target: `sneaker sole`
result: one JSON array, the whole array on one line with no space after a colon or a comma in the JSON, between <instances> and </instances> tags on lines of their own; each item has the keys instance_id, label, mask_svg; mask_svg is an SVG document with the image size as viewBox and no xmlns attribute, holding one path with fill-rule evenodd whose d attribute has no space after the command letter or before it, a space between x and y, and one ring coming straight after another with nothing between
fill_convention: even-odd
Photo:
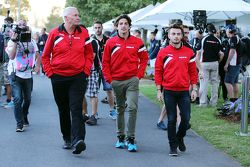
<instances>
[{"instance_id":1,"label":"sneaker sole","mask_svg":"<svg viewBox=\"0 0 250 167\"><path fill-rule=\"evenodd\" d=\"M116 118L118 117L114 117L110 115L109 116L110 118L114 120L118 119Z\"/></svg>"},{"instance_id":2,"label":"sneaker sole","mask_svg":"<svg viewBox=\"0 0 250 167\"><path fill-rule=\"evenodd\" d=\"M178 154L176 153L171 153L173 154L169 153L169 156L178 156Z\"/></svg>"},{"instance_id":3,"label":"sneaker sole","mask_svg":"<svg viewBox=\"0 0 250 167\"><path fill-rule=\"evenodd\" d=\"M124 146L114 146L119 149L124 149L126 147Z\"/></svg>"},{"instance_id":4,"label":"sneaker sole","mask_svg":"<svg viewBox=\"0 0 250 167\"><path fill-rule=\"evenodd\" d=\"M137 150L135 149L131 149L133 150L127 150L130 152L137 152Z\"/></svg>"},{"instance_id":5,"label":"sneaker sole","mask_svg":"<svg viewBox=\"0 0 250 167\"><path fill-rule=\"evenodd\" d=\"M75 148L75 150L71 153L75 154L79 154L83 151L86 150L86 144L82 141L84 140L81 140L77 142Z\"/></svg>"},{"instance_id":6,"label":"sneaker sole","mask_svg":"<svg viewBox=\"0 0 250 167\"><path fill-rule=\"evenodd\" d=\"M16 132L23 132L25 130L21 129L17 129Z\"/></svg>"}]
</instances>

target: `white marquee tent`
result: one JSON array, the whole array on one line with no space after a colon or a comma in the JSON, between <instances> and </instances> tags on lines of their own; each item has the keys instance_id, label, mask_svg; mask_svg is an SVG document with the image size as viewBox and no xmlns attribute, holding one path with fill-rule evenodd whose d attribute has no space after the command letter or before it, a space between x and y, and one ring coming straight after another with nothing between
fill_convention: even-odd
<instances>
[{"instance_id":1,"label":"white marquee tent","mask_svg":"<svg viewBox=\"0 0 250 167\"><path fill-rule=\"evenodd\" d=\"M153 5L151 4L143 8L137 10L129 14L128 14L132 21L132 25L134 25L134 22L143 16L156 7L160 5L160 3L155 4L157 5ZM112 30L113 26L113 21L116 19L111 19L113 20L110 20L104 23L103 26L105 30ZM137 25L137 27L141 25L137 24L136 27ZM145 25L148 26L150 25Z\"/></svg>"},{"instance_id":2,"label":"white marquee tent","mask_svg":"<svg viewBox=\"0 0 250 167\"><path fill-rule=\"evenodd\" d=\"M136 21L151 21L158 20L158 21L162 20L177 19L188 20L192 20L193 16L193 10L206 10L207 12L207 16L208 22L212 22L216 20L221 20L234 19L237 17L250 13L250 4L245 2L242 0L168 0L155 8Z\"/></svg>"}]
</instances>

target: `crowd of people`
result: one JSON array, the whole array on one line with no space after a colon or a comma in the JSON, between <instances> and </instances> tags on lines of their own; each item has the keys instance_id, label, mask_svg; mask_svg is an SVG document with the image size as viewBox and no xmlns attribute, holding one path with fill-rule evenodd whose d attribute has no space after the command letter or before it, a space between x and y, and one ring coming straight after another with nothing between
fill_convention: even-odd
<instances>
[{"instance_id":1,"label":"crowd of people","mask_svg":"<svg viewBox=\"0 0 250 167\"><path fill-rule=\"evenodd\" d=\"M85 138L85 123L92 126L97 125L98 115L98 96L101 86L108 96L101 101L109 104L108 116L116 121L117 139L115 147L121 149L127 148L129 152L136 152L138 148L136 144L136 124L138 107L139 87L139 80L144 76L149 60L156 59L154 70L157 99L164 103L157 125L161 130L167 130L170 149L169 155L178 156L177 148L183 152L187 150L183 140L187 130L191 127L190 122L191 102L195 102L201 107L216 106L218 99L218 86L222 84L223 94L223 99L232 103L236 101L239 95L238 78L240 71L240 41L234 25L226 26L226 36L222 37L213 24L208 24L206 28L206 34L201 30L197 30L193 39L188 39L189 27L178 23L171 24L168 28L166 37L161 41L156 39L157 30L150 33L150 45L147 50L141 37L141 32L137 30L130 32L132 22L129 16L125 14L119 16L114 22L114 32L104 34L101 20L93 23L94 34L90 35L85 27L80 24L80 18L78 10L74 7L66 7L63 12L63 23L53 29L47 35L45 27L38 33L34 33L33 39L22 41L20 35L17 31L10 30L7 38L0 36L5 41L1 51L6 59L1 64L0 75L3 79L7 95L6 103L1 104L7 108L13 105L16 122L16 132L23 132L25 127L29 125L28 116L33 84L32 76L34 71L39 74L41 66L43 74L50 78L55 102L58 108L61 132L64 141L63 149L73 149L72 154L79 154L86 149ZM25 20L21 19L17 21L18 28L29 30ZM208 83L211 83L211 98L208 98ZM13 19L6 17L6 25L13 23ZM126 126L125 119L125 108L128 112L128 121ZM87 111L88 97L90 100L91 112ZM163 121L167 116L167 126Z\"/></svg>"}]
</instances>

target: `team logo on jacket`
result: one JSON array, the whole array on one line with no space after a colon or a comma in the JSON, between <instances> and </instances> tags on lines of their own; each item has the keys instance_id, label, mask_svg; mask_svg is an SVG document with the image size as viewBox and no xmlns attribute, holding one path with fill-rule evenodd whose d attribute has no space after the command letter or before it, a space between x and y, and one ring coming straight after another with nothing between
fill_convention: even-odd
<instances>
[{"instance_id":1,"label":"team logo on jacket","mask_svg":"<svg viewBox=\"0 0 250 167\"><path fill-rule=\"evenodd\" d=\"M75 37L73 38L79 40L81 38L79 37Z\"/></svg>"},{"instance_id":2,"label":"team logo on jacket","mask_svg":"<svg viewBox=\"0 0 250 167\"><path fill-rule=\"evenodd\" d=\"M134 46L126 46L126 48L134 48Z\"/></svg>"},{"instance_id":3,"label":"team logo on jacket","mask_svg":"<svg viewBox=\"0 0 250 167\"><path fill-rule=\"evenodd\" d=\"M178 58L182 59L186 59L188 57L184 56L181 56Z\"/></svg>"}]
</instances>

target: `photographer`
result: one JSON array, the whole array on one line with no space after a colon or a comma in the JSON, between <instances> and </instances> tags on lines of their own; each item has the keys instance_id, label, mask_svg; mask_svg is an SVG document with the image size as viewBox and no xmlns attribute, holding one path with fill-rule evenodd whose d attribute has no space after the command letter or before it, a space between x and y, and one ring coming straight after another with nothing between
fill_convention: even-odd
<instances>
[{"instance_id":1,"label":"photographer","mask_svg":"<svg viewBox=\"0 0 250 167\"><path fill-rule=\"evenodd\" d=\"M28 126L29 124L27 116L31 100L32 75L32 70L35 64L35 58L37 57L36 65L34 69L35 72L39 73L40 61L39 51L35 41L31 40L31 35L26 24L26 21L21 19L17 23L17 25L12 25L13 32L7 46L6 51L10 59L8 67L8 72L10 76L10 82L12 91L12 95L14 99L14 112L15 118L17 123L16 132L23 132L23 126Z\"/></svg>"}]
</instances>

